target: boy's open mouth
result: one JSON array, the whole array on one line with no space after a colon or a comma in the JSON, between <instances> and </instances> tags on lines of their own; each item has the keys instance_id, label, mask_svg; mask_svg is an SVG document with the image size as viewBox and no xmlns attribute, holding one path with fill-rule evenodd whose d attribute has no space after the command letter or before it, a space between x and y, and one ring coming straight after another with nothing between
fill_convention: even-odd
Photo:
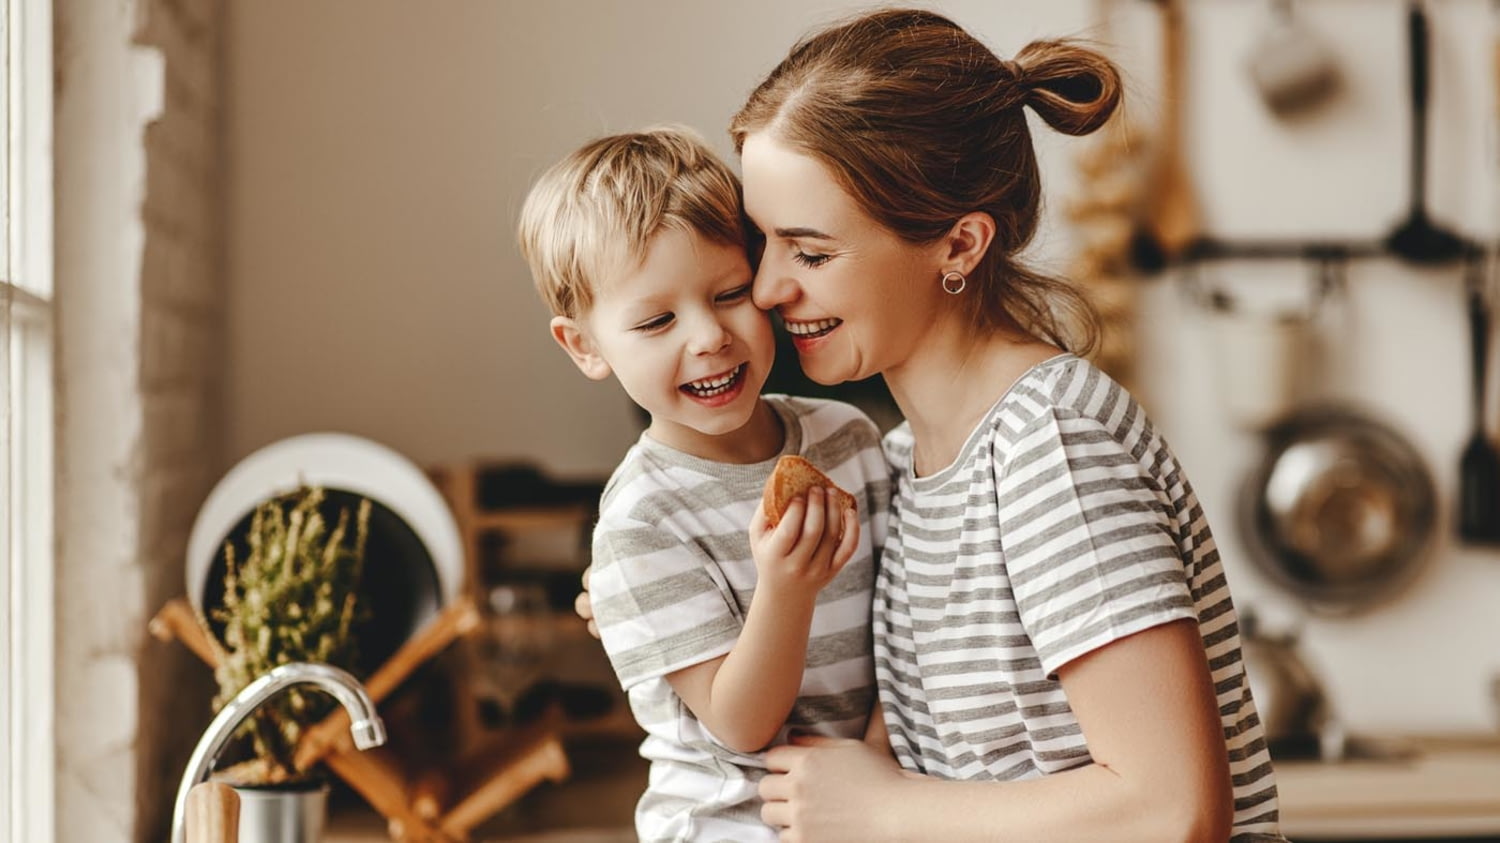
<instances>
[{"instance_id":1,"label":"boy's open mouth","mask_svg":"<svg viewBox=\"0 0 1500 843\"><path fill-rule=\"evenodd\" d=\"M842 320L833 318L803 322L788 321L784 319L783 322L788 332L797 339L814 339L826 335L842 324Z\"/></svg>"},{"instance_id":2,"label":"boy's open mouth","mask_svg":"<svg viewBox=\"0 0 1500 843\"><path fill-rule=\"evenodd\" d=\"M749 365L742 363L731 371L685 384L679 389L697 398L709 398L726 393L735 388L742 379Z\"/></svg>"}]
</instances>

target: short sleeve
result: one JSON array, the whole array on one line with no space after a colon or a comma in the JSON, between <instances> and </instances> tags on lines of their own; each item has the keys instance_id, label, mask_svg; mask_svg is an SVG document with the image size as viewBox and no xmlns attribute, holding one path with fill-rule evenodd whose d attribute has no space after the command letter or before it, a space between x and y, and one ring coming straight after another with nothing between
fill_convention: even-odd
<instances>
[{"instance_id":1,"label":"short sleeve","mask_svg":"<svg viewBox=\"0 0 1500 843\"><path fill-rule=\"evenodd\" d=\"M1054 409L1026 425L996 467L1001 533L1007 568L1021 619L1049 677L1071 660L1127 636L1173 620L1194 617L1194 607L1168 506L1145 467L1096 420Z\"/></svg>"},{"instance_id":2,"label":"short sleeve","mask_svg":"<svg viewBox=\"0 0 1500 843\"><path fill-rule=\"evenodd\" d=\"M732 603L722 574L694 543L686 542L662 529L638 522L612 524L602 521L595 529L589 588L602 641L623 689L729 653L743 623Z\"/></svg>"}]
</instances>

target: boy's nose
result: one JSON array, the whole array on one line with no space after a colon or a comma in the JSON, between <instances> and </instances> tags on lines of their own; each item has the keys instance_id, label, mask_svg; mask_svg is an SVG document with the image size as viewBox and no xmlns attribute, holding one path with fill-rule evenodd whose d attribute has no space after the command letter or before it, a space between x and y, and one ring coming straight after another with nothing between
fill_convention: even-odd
<instances>
[{"instance_id":1,"label":"boy's nose","mask_svg":"<svg viewBox=\"0 0 1500 843\"><path fill-rule=\"evenodd\" d=\"M704 318L695 327L690 339L689 350L694 354L703 355L712 354L722 350L730 344L733 337L720 320L713 318Z\"/></svg>"}]
</instances>

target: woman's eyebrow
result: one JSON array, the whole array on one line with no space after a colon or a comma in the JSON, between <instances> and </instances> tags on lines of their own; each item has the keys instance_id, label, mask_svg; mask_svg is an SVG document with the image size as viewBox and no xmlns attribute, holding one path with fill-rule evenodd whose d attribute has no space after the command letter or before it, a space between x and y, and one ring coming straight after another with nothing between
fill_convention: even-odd
<instances>
[{"instance_id":1,"label":"woman's eyebrow","mask_svg":"<svg viewBox=\"0 0 1500 843\"><path fill-rule=\"evenodd\" d=\"M827 240L833 239L831 235L822 232L815 229L803 227L798 227L794 228L781 228L775 229L776 236L786 238L807 238Z\"/></svg>"}]
</instances>

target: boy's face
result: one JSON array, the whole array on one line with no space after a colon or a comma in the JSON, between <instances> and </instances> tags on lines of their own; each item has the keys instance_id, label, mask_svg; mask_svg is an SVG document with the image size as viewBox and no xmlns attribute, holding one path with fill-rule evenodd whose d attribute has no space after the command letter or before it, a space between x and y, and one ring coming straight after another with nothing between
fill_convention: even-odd
<instances>
[{"instance_id":1,"label":"boy's face","mask_svg":"<svg viewBox=\"0 0 1500 843\"><path fill-rule=\"evenodd\" d=\"M699 455L714 452L714 439L739 432L750 421L775 355L769 317L751 301L752 274L745 254L739 247L715 243L694 233L668 229L657 233L650 241L644 260L631 272L600 285L591 312L577 319L554 317L551 332L586 376L600 381L613 373L632 399L651 415L650 434L660 442Z\"/></svg>"}]
</instances>

